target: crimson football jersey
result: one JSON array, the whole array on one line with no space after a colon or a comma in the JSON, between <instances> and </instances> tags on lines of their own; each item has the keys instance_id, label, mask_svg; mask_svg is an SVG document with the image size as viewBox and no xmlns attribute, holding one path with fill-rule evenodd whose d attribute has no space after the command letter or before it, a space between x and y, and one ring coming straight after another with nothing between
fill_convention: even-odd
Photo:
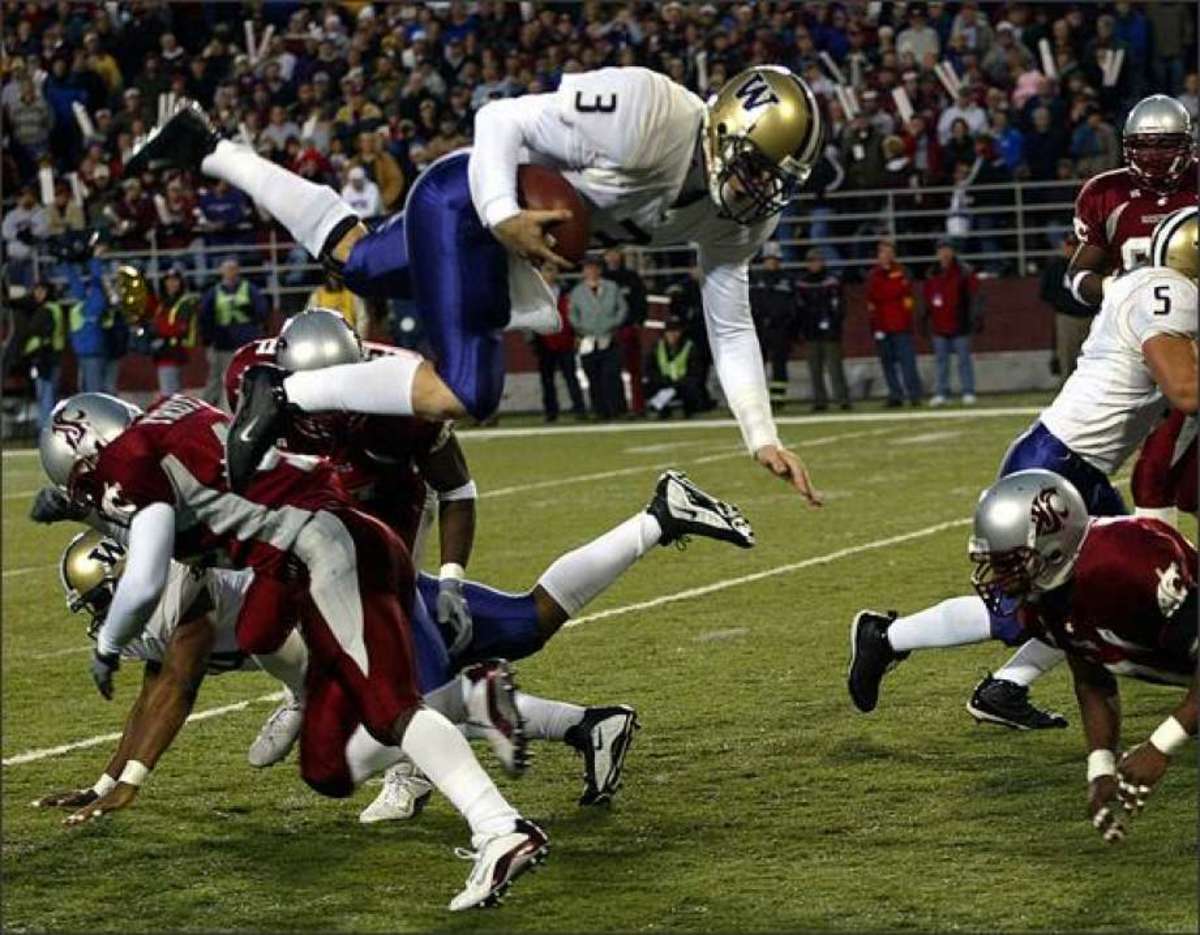
<instances>
[{"instance_id":1,"label":"crimson football jersey","mask_svg":"<svg viewBox=\"0 0 1200 935\"><path fill-rule=\"evenodd\" d=\"M230 492L224 467L224 439L230 418L215 407L191 397L175 395L155 404L100 452L95 469L82 481L100 513L107 519L126 526L137 511L153 503L166 503L175 508L176 533L174 557L182 561L267 569L276 567L314 511L352 506L331 465L320 458L270 451L243 495Z\"/></svg>"},{"instance_id":2,"label":"crimson football jersey","mask_svg":"<svg viewBox=\"0 0 1200 935\"><path fill-rule=\"evenodd\" d=\"M435 422L417 417L365 415L339 412L308 415L295 419L286 439L287 451L329 457L344 489L354 497L357 505L390 526L411 550L425 503L426 486L416 466L416 460L440 448L449 437L451 423ZM276 339L263 339L246 344L236 352L225 374L225 388L231 407L236 407L242 374L250 366L276 363ZM364 359L414 352L374 342L363 342Z\"/></svg>"},{"instance_id":3,"label":"crimson football jersey","mask_svg":"<svg viewBox=\"0 0 1200 935\"><path fill-rule=\"evenodd\" d=\"M1190 684L1197 664L1197 637L1195 609L1198 555L1194 546L1171 526L1150 518L1115 517L1092 520L1084 540L1071 582L1021 607L1021 621L1029 632L1074 655L1103 666L1112 672L1158 683Z\"/></svg>"},{"instance_id":4,"label":"crimson football jersey","mask_svg":"<svg viewBox=\"0 0 1200 935\"><path fill-rule=\"evenodd\" d=\"M1075 203L1074 228L1080 242L1106 250L1112 271L1128 271L1145 263L1149 256L1150 238L1157 223L1175 210L1197 204L1197 174L1194 165L1184 175L1177 191L1162 195L1141 187L1129 169L1121 168L1102 173L1087 181L1080 190Z\"/></svg>"}]
</instances>

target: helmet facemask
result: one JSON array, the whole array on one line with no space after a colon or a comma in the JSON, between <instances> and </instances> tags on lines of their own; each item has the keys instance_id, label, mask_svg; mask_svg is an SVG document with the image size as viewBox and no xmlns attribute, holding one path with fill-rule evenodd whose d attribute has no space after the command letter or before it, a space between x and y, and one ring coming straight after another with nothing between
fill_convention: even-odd
<instances>
[{"instance_id":1,"label":"helmet facemask","mask_svg":"<svg viewBox=\"0 0 1200 935\"><path fill-rule=\"evenodd\" d=\"M764 155L753 141L744 137L721 134L718 129L716 140L716 151L707 153L713 164L710 170L710 194L724 216L744 225L752 225L783 211L807 175L807 171L797 174L789 172Z\"/></svg>"},{"instance_id":2,"label":"helmet facemask","mask_svg":"<svg viewBox=\"0 0 1200 935\"><path fill-rule=\"evenodd\" d=\"M1123 148L1126 164L1139 183L1154 192L1165 193L1173 191L1177 188L1191 164L1195 151L1194 143L1189 135L1184 133L1140 133L1126 137Z\"/></svg>"},{"instance_id":3,"label":"helmet facemask","mask_svg":"<svg viewBox=\"0 0 1200 935\"><path fill-rule=\"evenodd\" d=\"M973 543L969 555L975 567L972 577L972 585L991 613L998 614L1010 613L1012 603L1022 601L1039 589L1037 582L1046 570L1046 560L1036 549L1026 546L995 553L988 551L984 545Z\"/></svg>"}]
</instances>

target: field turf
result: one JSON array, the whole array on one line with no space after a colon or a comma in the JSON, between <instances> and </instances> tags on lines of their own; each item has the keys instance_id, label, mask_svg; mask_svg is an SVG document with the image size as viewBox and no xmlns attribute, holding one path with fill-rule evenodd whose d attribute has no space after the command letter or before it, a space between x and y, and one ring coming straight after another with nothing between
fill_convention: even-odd
<instances>
[{"instance_id":1,"label":"field turf","mask_svg":"<svg viewBox=\"0 0 1200 935\"><path fill-rule=\"evenodd\" d=\"M35 457L8 451L3 462L3 924L5 931L657 931L910 930L1197 931L1197 787L1194 760L1180 756L1124 845L1106 846L1084 819L1084 750L1065 666L1036 684L1035 700L1071 716L1069 730L1030 735L976 726L963 709L974 682L1008 656L1000 644L916 655L888 677L875 714L855 713L845 691L849 620L861 606L907 611L967 591L966 520L1009 440L1032 418L1028 414L989 415L985 407L967 418L813 419L783 426L783 437L803 452L829 504L813 511L741 455L735 428L678 425L619 433L463 434L483 497L473 576L501 588L525 588L558 553L600 533L642 507L662 466L683 467L701 484L744 508L760 543L746 553L708 541L653 552L584 613L593 614L518 667L518 683L536 694L588 703L633 703L644 724L628 760L626 784L609 810L579 809L580 763L566 746L539 745L530 774L500 786L552 836L551 858L539 874L521 880L502 910L451 915L444 908L470 869L451 850L468 842L464 824L439 799L412 825L359 826L356 818L378 787L339 802L320 798L300 781L294 759L261 773L246 765L246 749L273 703L259 699L276 689L264 674L223 674L202 686L197 713L249 700L246 706L188 725L131 809L78 831L60 827L61 813L34 810L29 801L55 789L91 785L107 760L109 743L13 762L11 758L117 731L140 678L136 665L122 667L113 704L101 700L90 683L83 621L66 613L54 563L71 530L36 527L26 518L29 496L41 483ZM1179 690L1121 681L1127 739L1142 740L1176 702Z\"/></svg>"}]
</instances>

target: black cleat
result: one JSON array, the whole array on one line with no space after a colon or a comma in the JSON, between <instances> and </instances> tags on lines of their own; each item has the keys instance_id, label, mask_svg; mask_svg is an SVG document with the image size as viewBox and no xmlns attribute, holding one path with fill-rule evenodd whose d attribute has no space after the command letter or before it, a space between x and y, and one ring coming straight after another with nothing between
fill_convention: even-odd
<instances>
[{"instance_id":1,"label":"black cleat","mask_svg":"<svg viewBox=\"0 0 1200 935\"><path fill-rule=\"evenodd\" d=\"M1037 730L1067 728L1068 720L1057 712L1043 711L1030 703L1028 686L1023 686L1011 681L996 679L989 673L976 687L966 706L968 712L980 723L992 723L1019 730Z\"/></svg>"},{"instance_id":2,"label":"black cleat","mask_svg":"<svg viewBox=\"0 0 1200 935\"><path fill-rule=\"evenodd\" d=\"M755 543L754 533L749 523L737 507L708 495L687 478L683 472L668 470L659 477L655 493L647 508L647 512L658 520L662 531L660 544L664 546L678 542L686 542L686 537L696 535L732 543L741 548L752 548Z\"/></svg>"},{"instance_id":3,"label":"black cleat","mask_svg":"<svg viewBox=\"0 0 1200 935\"><path fill-rule=\"evenodd\" d=\"M194 101L183 99L170 117L136 146L124 170L126 176L135 177L148 170L175 168L199 172L202 160L213 151L220 139L218 132L202 108Z\"/></svg>"},{"instance_id":4,"label":"black cleat","mask_svg":"<svg viewBox=\"0 0 1200 935\"><path fill-rule=\"evenodd\" d=\"M581 722L567 730L565 741L583 755L585 763L584 790L579 801L579 805L597 805L609 802L621 785L624 760L632 743L634 732L640 728L635 709L626 705L588 708Z\"/></svg>"},{"instance_id":5,"label":"black cleat","mask_svg":"<svg viewBox=\"0 0 1200 935\"><path fill-rule=\"evenodd\" d=\"M887 639L887 630L896 617L895 613L882 614L864 609L855 616L850 633L851 655L847 682L850 695L856 707L864 713L874 710L878 701L880 683L887 672L909 656L909 652L896 652Z\"/></svg>"},{"instance_id":6,"label":"black cleat","mask_svg":"<svg viewBox=\"0 0 1200 935\"><path fill-rule=\"evenodd\" d=\"M248 368L242 376L239 404L229 427L225 445L226 467L231 490L236 492L244 491L263 457L287 429L289 407L283 385L287 373L274 365L257 365Z\"/></svg>"}]
</instances>

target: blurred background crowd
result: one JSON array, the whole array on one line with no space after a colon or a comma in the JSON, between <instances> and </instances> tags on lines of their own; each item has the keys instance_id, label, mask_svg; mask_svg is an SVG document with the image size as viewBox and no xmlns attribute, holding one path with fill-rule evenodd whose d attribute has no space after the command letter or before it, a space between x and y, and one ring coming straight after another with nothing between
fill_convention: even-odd
<instances>
[{"instance_id":1,"label":"blurred background crowd","mask_svg":"<svg viewBox=\"0 0 1200 935\"><path fill-rule=\"evenodd\" d=\"M215 351L312 300L313 289L346 306L362 331L419 344L419 329L402 301L387 309L358 305L238 191L182 172L129 178L122 170L136 139L154 128L163 107L184 96L198 100L225 133L305 177L334 186L365 218L400 210L411 183L433 159L471 142L474 113L491 99L555 90L563 74L610 65L646 65L705 95L747 65L779 62L803 76L821 99L828 123L827 146L806 192L785 216L756 273L756 309L775 378L783 380L792 344L804 341L813 374L830 372L833 401L847 401L830 345L840 327L826 314L833 301L806 280L863 283L867 291L889 240L891 261L911 269L913 307L922 307L925 281L965 257L968 276L1037 274L1062 253L1078 181L1121 163L1120 126L1131 105L1151 90L1172 94L1200 117L1193 3L766 2L758 3L364 3L53 2L5 0L3 7L3 244L7 284L27 303L49 294L63 306L63 325L42 343L119 356L125 337L88 277L110 277L116 257L145 269L156 291L188 298L192 315L163 320L160 345L141 347L171 373L191 341ZM641 289L670 298L669 312L698 346L703 344L690 250L635 250L619 262ZM888 400L920 397L902 360ZM638 326L648 303L630 301L625 286L624 317L611 331ZM86 263L97 233L110 260L93 268ZM594 412L608 414L628 402L606 391ZM710 405L707 392L689 393L688 413ZM625 374L643 346L627 342ZM94 340L75 340L80 328L95 331ZM569 308L576 279L563 283ZM963 397L975 395L963 370ZM595 370L610 384L612 366ZM179 298L161 302L166 317Z\"/></svg>"}]
</instances>

